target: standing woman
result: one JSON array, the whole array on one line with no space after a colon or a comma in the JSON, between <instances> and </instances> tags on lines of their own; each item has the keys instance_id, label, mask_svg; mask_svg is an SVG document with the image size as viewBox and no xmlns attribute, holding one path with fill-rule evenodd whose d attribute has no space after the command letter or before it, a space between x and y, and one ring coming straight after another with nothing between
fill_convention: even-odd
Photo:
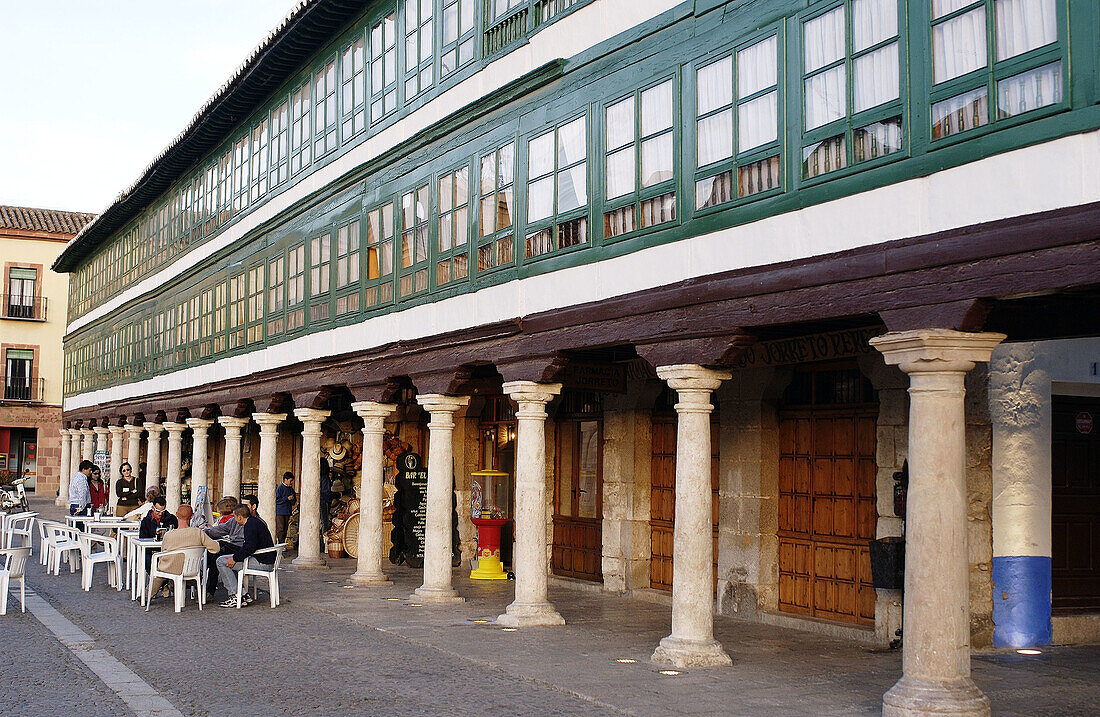
<instances>
[{"instance_id":1,"label":"standing woman","mask_svg":"<svg viewBox=\"0 0 1100 717\"><path fill-rule=\"evenodd\" d=\"M105 510L108 503L109 493L109 489L103 480L101 470L98 466L94 466L89 482L89 486L91 497L91 502L92 512Z\"/></svg>"},{"instance_id":2,"label":"standing woman","mask_svg":"<svg viewBox=\"0 0 1100 717\"><path fill-rule=\"evenodd\" d=\"M133 475L131 463L125 462L120 465L120 478L116 483L115 488L117 500L116 516L124 516L139 505L141 500L141 488Z\"/></svg>"}]
</instances>

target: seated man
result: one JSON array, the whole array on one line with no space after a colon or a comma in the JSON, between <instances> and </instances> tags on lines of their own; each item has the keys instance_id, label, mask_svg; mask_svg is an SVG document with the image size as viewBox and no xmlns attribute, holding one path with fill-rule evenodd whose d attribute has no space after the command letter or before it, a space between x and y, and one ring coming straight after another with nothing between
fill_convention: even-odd
<instances>
[{"instance_id":1,"label":"seated man","mask_svg":"<svg viewBox=\"0 0 1100 717\"><path fill-rule=\"evenodd\" d=\"M218 557L217 562L220 578L231 596L220 605L227 608L236 607L237 574L244 566L246 560L261 562L270 566L275 560L274 553L266 553L258 557L253 557L254 552L273 546L273 541L267 525L260 517L251 515L248 506L242 505L234 510L234 517L237 524L243 527L244 543L234 554ZM246 592L242 598L242 604L247 605L253 601Z\"/></svg>"},{"instance_id":2,"label":"seated man","mask_svg":"<svg viewBox=\"0 0 1100 717\"><path fill-rule=\"evenodd\" d=\"M237 506L236 500L229 498L223 498L217 505L217 511L226 515L228 519L206 529L205 534L219 543L220 549L216 555L208 555L208 568L212 574L217 572L217 558L226 555L232 555L244 545L244 527L235 520L234 512ZM215 576L208 580L207 589L208 596L212 596L216 590L218 578Z\"/></svg>"},{"instance_id":3,"label":"seated man","mask_svg":"<svg viewBox=\"0 0 1100 717\"><path fill-rule=\"evenodd\" d=\"M166 500L164 496L158 495L153 499L151 510L142 520L139 526L139 539L154 539L158 537L158 531L166 531L178 527L176 517L166 511ZM146 550L145 561L145 570L149 571L154 550Z\"/></svg>"},{"instance_id":4,"label":"seated man","mask_svg":"<svg viewBox=\"0 0 1100 717\"><path fill-rule=\"evenodd\" d=\"M218 543L199 528L188 527L193 516L193 510L191 506L185 504L180 506L175 515L178 525L185 527L174 528L165 533L162 548L165 552L191 547L205 547L209 553L216 553L219 549ZM181 574L184 566L184 556L180 555L170 556L159 563L162 571L174 574ZM153 581L150 596L156 595L163 587L167 590L166 579L158 577Z\"/></svg>"},{"instance_id":5,"label":"seated man","mask_svg":"<svg viewBox=\"0 0 1100 717\"><path fill-rule=\"evenodd\" d=\"M252 494L241 496L241 503L250 508L250 515L254 517L258 515L258 500L256 495Z\"/></svg>"},{"instance_id":6,"label":"seated man","mask_svg":"<svg viewBox=\"0 0 1100 717\"><path fill-rule=\"evenodd\" d=\"M122 518L127 521L136 520L140 521L148 515L152 508L154 499L159 495L159 491L155 488L151 488L145 492L145 502L139 506L128 512Z\"/></svg>"}]
</instances>

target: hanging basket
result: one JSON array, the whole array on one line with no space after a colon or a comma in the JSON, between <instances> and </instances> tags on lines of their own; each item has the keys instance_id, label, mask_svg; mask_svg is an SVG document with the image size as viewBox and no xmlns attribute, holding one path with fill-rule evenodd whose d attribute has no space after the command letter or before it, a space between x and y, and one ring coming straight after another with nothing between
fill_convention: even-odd
<instances>
[{"instance_id":1,"label":"hanging basket","mask_svg":"<svg viewBox=\"0 0 1100 717\"><path fill-rule=\"evenodd\" d=\"M350 558L358 558L358 540L360 517L358 512L349 517L344 525L343 540L344 550Z\"/></svg>"}]
</instances>

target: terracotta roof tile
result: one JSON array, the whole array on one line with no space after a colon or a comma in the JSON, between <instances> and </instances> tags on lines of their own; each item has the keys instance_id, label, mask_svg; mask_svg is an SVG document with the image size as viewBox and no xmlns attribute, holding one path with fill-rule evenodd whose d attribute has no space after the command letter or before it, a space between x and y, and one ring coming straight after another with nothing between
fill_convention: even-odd
<instances>
[{"instance_id":1,"label":"terracotta roof tile","mask_svg":"<svg viewBox=\"0 0 1100 717\"><path fill-rule=\"evenodd\" d=\"M31 231L40 231L52 233L75 235L96 216L95 214L35 208L0 205L0 229L9 229Z\"/></svg>"}]
</instances>

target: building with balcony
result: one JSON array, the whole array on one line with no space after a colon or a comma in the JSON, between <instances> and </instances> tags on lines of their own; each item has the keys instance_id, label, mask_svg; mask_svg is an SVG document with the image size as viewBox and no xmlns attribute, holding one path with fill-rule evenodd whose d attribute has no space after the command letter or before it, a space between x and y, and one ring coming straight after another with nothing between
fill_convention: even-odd
<instances>
[{"instance_id":1,"label":"building with balcony","mask_svg":"<svg viewBox=\"0 0 1100 717\"><path fill-rule=\"evenodd\" d=\"M300 568L324 568L318 535L321 460L359 500L356 584L381 583L390 530L382 528L401 453L412 449L428 463L420 601L453 602L451 504L457 505L460 556L476 557L472 513L497 511L515 519L501 551L518 578L504 625L560 624L563 616L545 598L548 580L668 602L673 625L653 659L683 666L729 663L711 628L715 611L885 645L904 630L906 673L885 698L887 713L989 713L969 674L969 645L1030 645L1094 633L1100 601L1095 416L1100 306L1100 103L1095 36L1100 10L1087 0L782 0L493 0L301 2L137 180L69 244L53 268L70 273L63 428L72 462L110 445L112 473L124 457L164 484L170 504L257 489L263 516L274 515L275 476L289 469L301 478ZM505 474L490 511L481 469Z\"/></svg>"},{"instance_id":2,"label":"building with balcony","mask_svg":"<svg viewBox=\"0 0 1100 717\"><path fill-rule=\"evenodd\" d=\"M0 483L24 475L28 477L27 489L52 495L58 489L61 466L60 440L62 392L62 343L65 332L68 281L48 270L66 244L95 215L72 212L0 205L0 261L3 265L3 292L0 298L0 373L3 388L0 397Z\"/></svg>"}]
</instances>

